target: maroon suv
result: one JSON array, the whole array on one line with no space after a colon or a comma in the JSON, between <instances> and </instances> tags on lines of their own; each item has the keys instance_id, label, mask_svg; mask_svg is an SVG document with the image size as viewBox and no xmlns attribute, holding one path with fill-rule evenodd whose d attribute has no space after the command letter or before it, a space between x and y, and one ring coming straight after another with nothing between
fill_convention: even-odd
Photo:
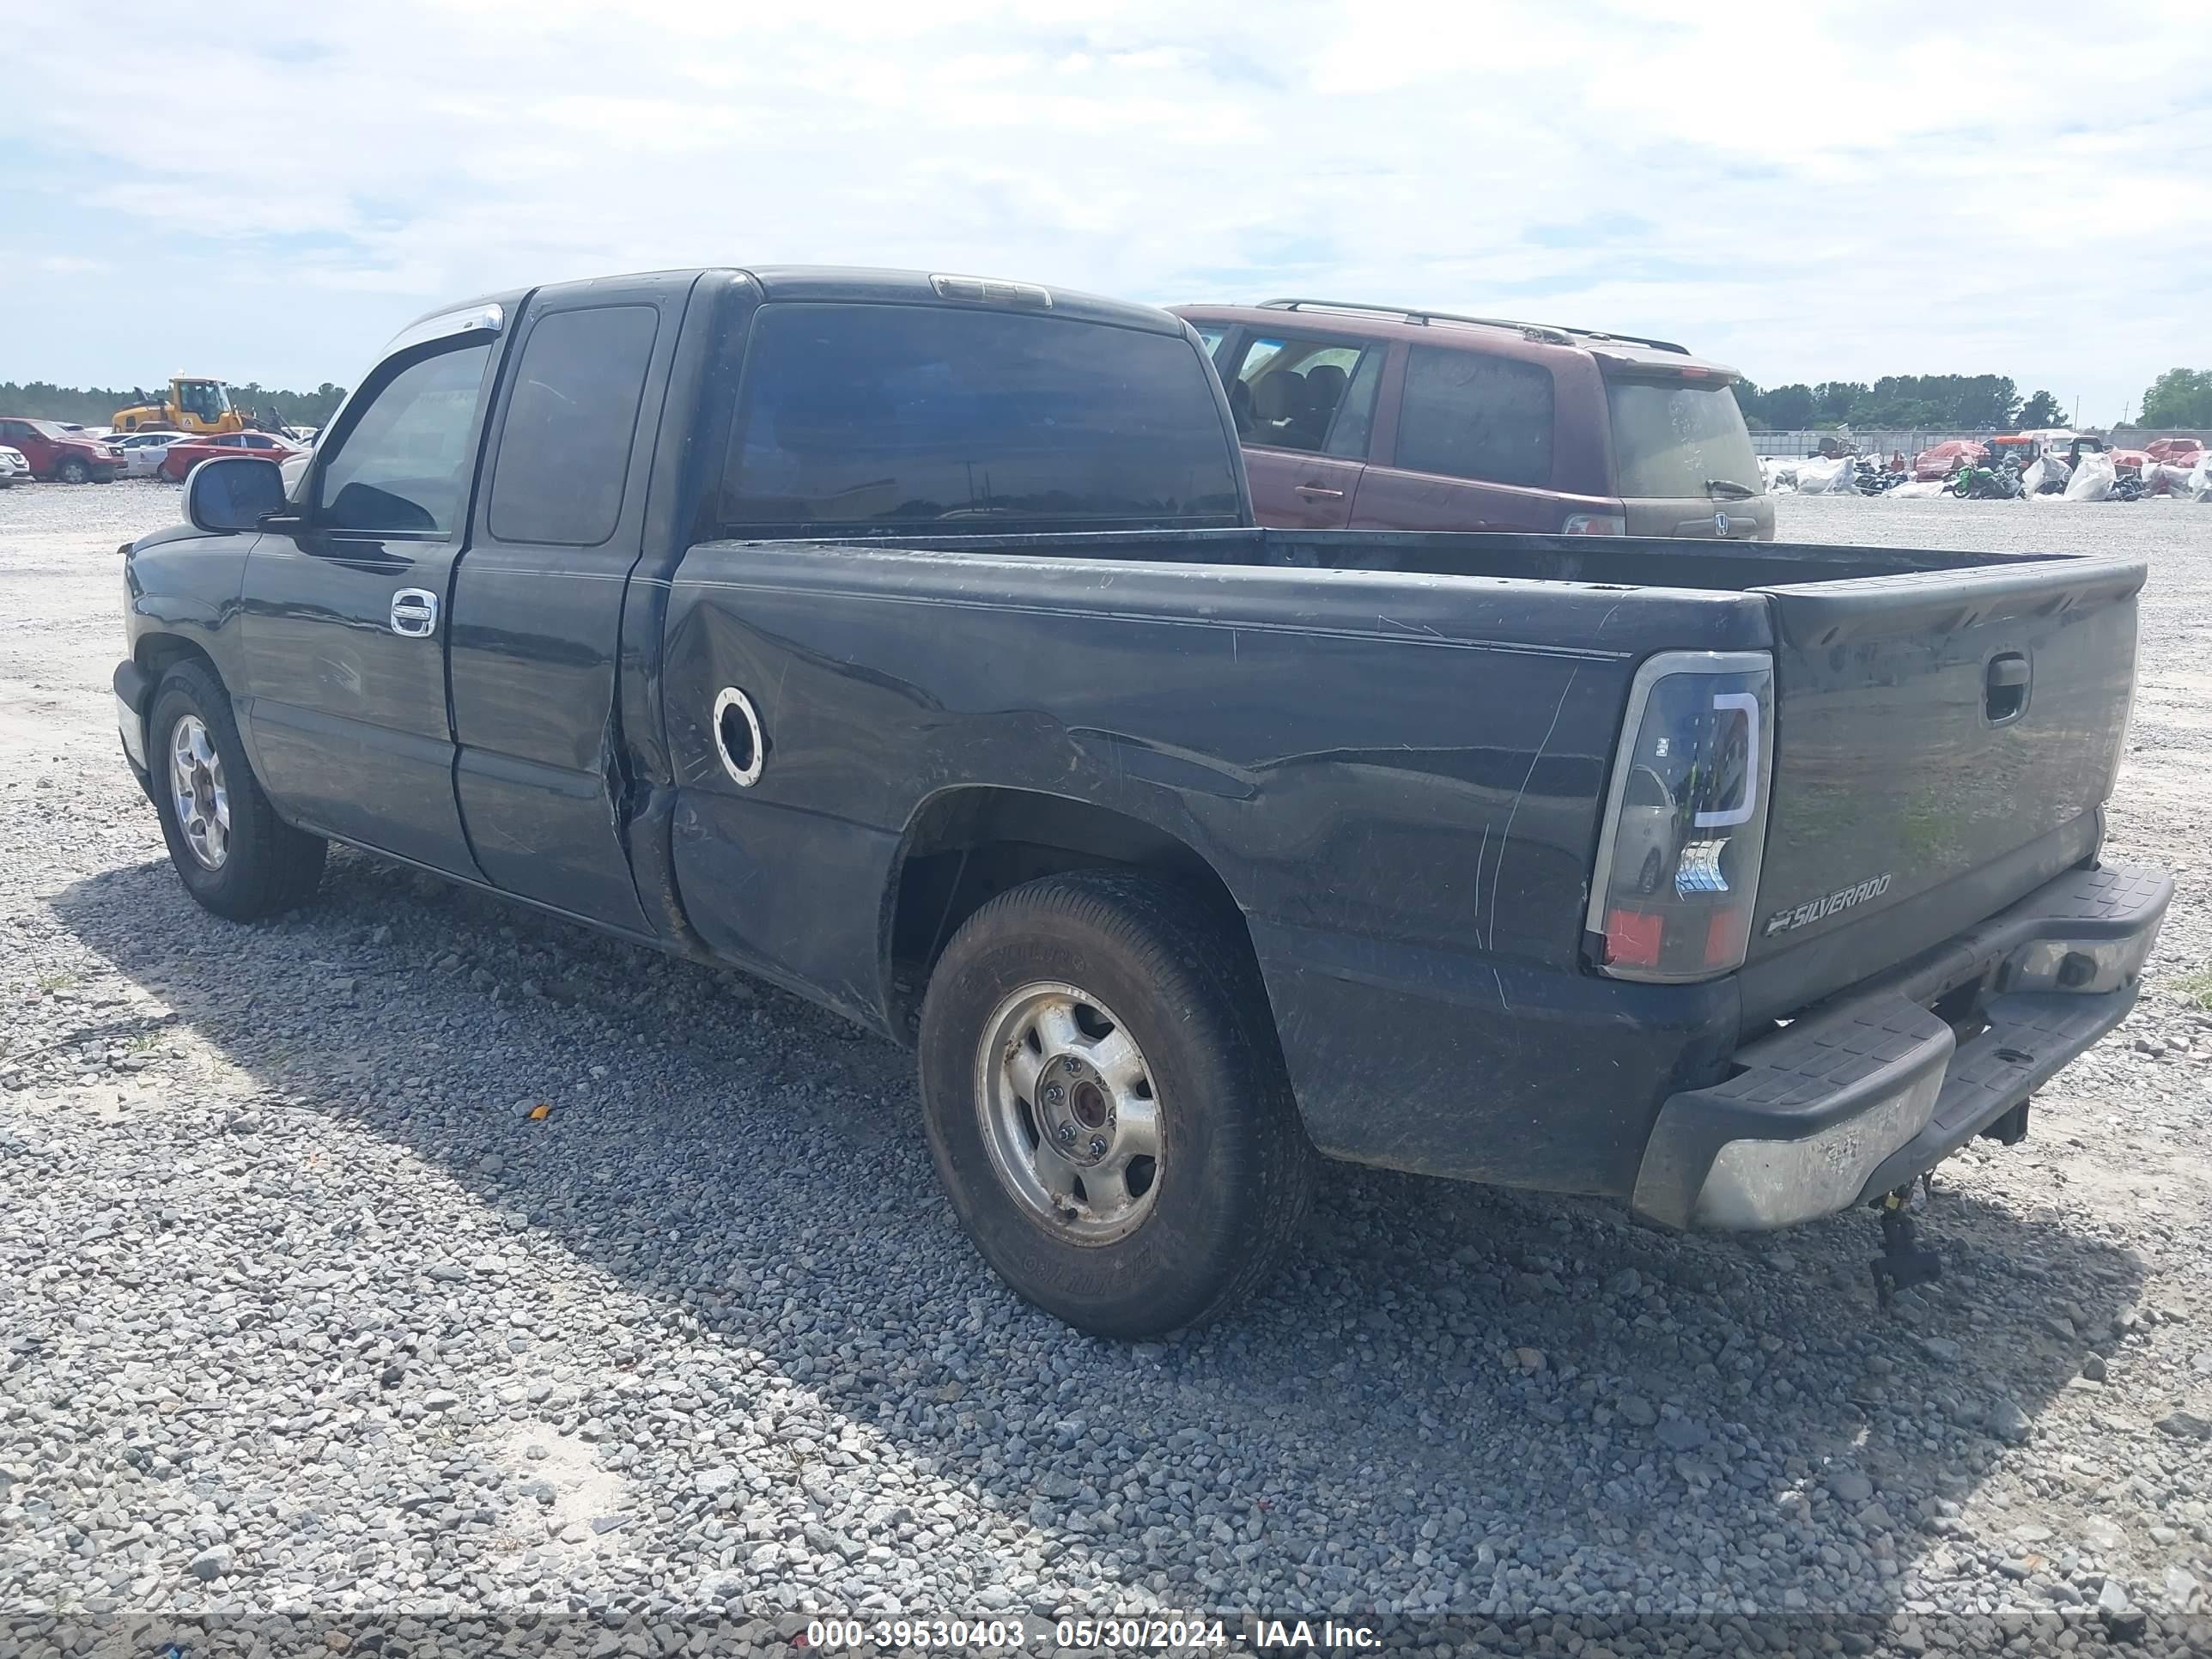
<instances>
[{"instance_id":1,"label":"maroon suv","mask_svg":"<svg viewBox=\"0 0 2212 1659\"><path fill-rule=\"evenodd\" d=\"M1282 299L1252 307L1198 305L1173 307L1201 334L1230 393L1260 523L1279 527L1458 530L1772 539L1775 517L1732 386L1736 371L1696 358L1672 343L1572 329L1328 301Z\"/></svg>"}]
</instances>

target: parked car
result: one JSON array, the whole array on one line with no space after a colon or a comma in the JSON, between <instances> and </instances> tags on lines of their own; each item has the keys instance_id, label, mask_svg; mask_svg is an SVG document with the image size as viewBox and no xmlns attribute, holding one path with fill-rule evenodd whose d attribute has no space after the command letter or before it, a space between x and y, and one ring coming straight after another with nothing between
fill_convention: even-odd
<instances>
[{"instance_id":1,"label":"parked car","mask_svg":"<svg viewBox=\"0 0 2212 1659\"><path fill-rule=\"evenodd\" d=\"M313 459L313 451L319 438L319 428L307 428L295 453L280 462L280 472L287 496L293 493Z\"/></svg>"},{"instance_id":2,"label":"parked car","mask_svg":"<svg viewBox=\"0 0 2212 1659\"><path fill-rule=\"evenodd\" d=\"M1692 356L1674 343L1576 330L1332 302L1285 299L1255 306L1188 306L1173 308L1200 331L1229 391L1260 524L1285 528L1395 528L1772 539L1774 514L1732 386L1735 371Z\"/></svg>"},{"instance_id":3,"label":"parked car","mask_svg":"<svg viewBox=\"0 0 2212 1659\"><path fill-rule=\"evenodd\" d=\"M250 431L209 435L193 435L179 439L165 447L157 466L158 475L175 482L182 482L192 467L202 460L245 453L280 464L300 452L298 447L270 434Z\"/></svg>"},{"instance_id":4,"label":"parked car","mask_svg":"<svg viewBox=\"0 0 2212 1659\"><path fill-rule=\"evenodd\" d=\"M1947 440L1923 449L1915 458L1911 470L1916 481L1926 482L1947 479L1963 466L1985 465L1990 456L1988 446L1969 440Z\"/></svg>"},{"instance_id":5,"label":"parked car","mask_svg":"<svg viewBox=\"0 0 2212 1659\"><path fill-rule=\"evenodd\" d=\"M30 481L31 474L27 457L20 450L9 447L0 447L0 489Z\"/></svg>"},{"instance_id":6,"label":"parked car","mask_svg":"<svg viewBox=\"0 0 2212 1659\"><path fill-rule=\"evenodd\" d=\"M185 439L188 434L173 431L143 431L117 435L108 442L124 459L126 477L149 477L157 472L168 447Z\"/></svg>"},{"instance_id":7,"label":"parked car","mask_svg":"<svg viewBox=\"0 0 2212 1659\"><path fill-rule=\"evenodd\" d=\"M421 319L362 380L288 500L276 466L242 453L193 470L184 524L128 547L118 729L187 893L214 915L247 921L306 900L336 839L694 960L736 964L920 1050L921 1111L878 1102L870 1131L924 1138L970 1238L1022 1295L1089 1332L1146 1336L1205 1318L1257 1283L1292 1242L1326 1158L1620 1200L1657 1224L1759 1229L1886 1202L1976 1134L2019 1139L2032 1093L2127 1014L2172 888L2164 874L2098 860L2131 697L2141 560L1549 536L1255 529L1229 403L1195 333L1162 312L1018 283L890 272L711 270L544 286Z\"/></svg>"},{"instance_id":8,"label":"parked car","mask_svg":"<svg viewBox=\"0 0 2212 1659\"><path fill-rule=\"evenodd\" d=\"M64 423L25 417L0 417L0 442L21 453L33 477L73 483L111 481L124 468L122 457L103 443L70 434Z\"/></svg>"}]
</instances>

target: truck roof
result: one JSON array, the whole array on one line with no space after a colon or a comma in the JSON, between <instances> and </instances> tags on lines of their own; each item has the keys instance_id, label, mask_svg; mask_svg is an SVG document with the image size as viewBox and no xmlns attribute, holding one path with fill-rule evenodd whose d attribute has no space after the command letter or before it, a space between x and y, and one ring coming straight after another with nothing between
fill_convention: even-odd
<instances>
[{"instance_id":1,"label":"truck roof","mask_svg":"<svg viewBox=\"0 0 2212 1659\"><path fill-rule=\"evenodd\" d=\"M612 280L630 283L647 276L681 280L714 270L730 270L753 280L769 301L939 305L967 308L981 304L1173 335L1182 332L1181 319L1159 308L1062 288L961 272L794 264L689 268L487 293L437 306L410 321L408 327L474 306L497 304L508 313L536 295L575 290Z\"/></svg>"}]
</instances>

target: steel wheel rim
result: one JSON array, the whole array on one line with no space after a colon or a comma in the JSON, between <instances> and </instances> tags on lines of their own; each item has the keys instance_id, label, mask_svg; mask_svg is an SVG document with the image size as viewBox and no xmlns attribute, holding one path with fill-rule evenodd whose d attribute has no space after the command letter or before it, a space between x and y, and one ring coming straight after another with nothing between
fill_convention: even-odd
<instances>
[{"instance_id":1,"label":"steel wheel rim","mask_svg":"<svg viewBox=\"0 0 2212 1659\"><path fill-rule=\"evenodd\" d=\"M170 786L176 820L187 848L203 868L220 870L227 860L232 823L222 760L201 718L189 713L174 722L168 747Z\"/></svg>"},{"instance_id":2,"label":"steel wheel rim","mask_svg":"<svg viewBox=\"0 0 2212 1659\"><path fill-rule=\"evenodd\" d=\"M1060 1238L1085 1247L1109 1244L1127 1237L1147 1219L1158 1198L1166 1160L1163 1118L1149 1064L1123 1022L1094 994L1065 981L1036 981L1004 997L988 1021L977 1053L975 1096L983 1140L1000 1182L1029 1217Z\"/></svg>"}]
</instances>

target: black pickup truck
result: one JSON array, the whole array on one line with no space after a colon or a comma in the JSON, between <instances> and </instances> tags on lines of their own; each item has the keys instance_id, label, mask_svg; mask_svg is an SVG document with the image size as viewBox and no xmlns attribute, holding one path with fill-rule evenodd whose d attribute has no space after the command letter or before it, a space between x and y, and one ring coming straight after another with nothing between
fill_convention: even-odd
<instances>
[{"instance_id":1,"label":"black pickup truck","mask_svg":"<svg viewBox=\"0 0 2212 1659\"><path fill-rule=\"evenodd\" d=\"M289 494L266 461L210 460L188 480L189 522L125 550L129 653L114 676L122 738L189 892L218 916L250 921L312 894L328 840L343 841L671 952L746 968L920 1050L920 1129L981 1252L1023 1295L1087 1331L1133 1336L1203 1319L1259 1280L1289 1243L1328 1158L1617 1200L1669 1226L1770 1229L1896 1196L1974 1134L2018 1139L2032 1092L2127 1013L2172 885L2097 856L2131 698L2140 562L1687 541L1255 529L1226 398L1192 329L1164 313L1015 283L882 272L717 268L499 294L413 325L360 384Z\"/></svg>"}]
</instances>

